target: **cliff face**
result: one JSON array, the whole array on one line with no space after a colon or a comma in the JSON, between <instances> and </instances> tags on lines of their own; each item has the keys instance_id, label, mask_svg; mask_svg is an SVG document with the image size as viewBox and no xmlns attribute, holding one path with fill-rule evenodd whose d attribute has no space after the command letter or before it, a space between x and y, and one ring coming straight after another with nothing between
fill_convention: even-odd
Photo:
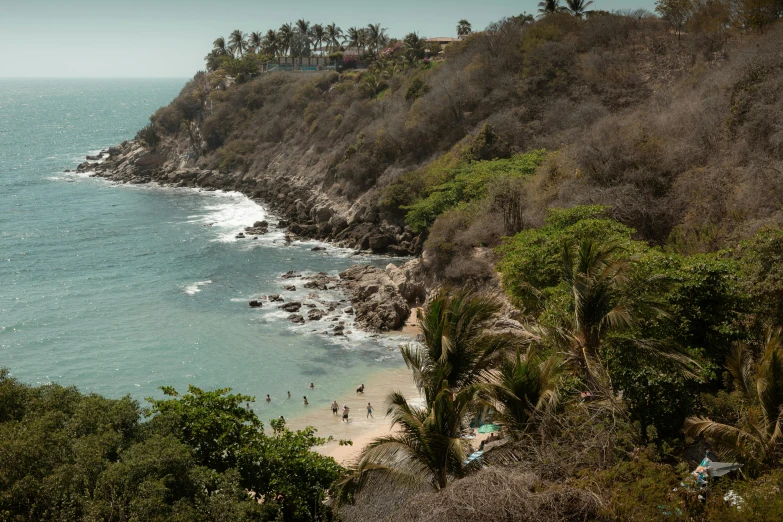
<instances>
[{"instance_id":1,"label":"cliff face","mask_svg":"<svg viewBox=\"0 0 783 522\"><path fill-rule=\"evenodd\" d=\"M677 36L659 19L603 14L584 21L557 14L532 24L509 19L447 48L444 63L399 65L381 60L368 71L304 75L273 73L236 85L221 72L198 73L171 105L160 109L135 139L113 149L104 163L79 167L114 180L237 190L262 201L286 219L291 232L365 250L405 255L429 251L443 272L464 273L470 267L453 268L453 258L470 259L471 248L495 246L501 236L542 224L548 208L590 204L609 205L613 217L636 229L639 238L689 251L712 251L751 234L761 226L783 221L779 194L783 193L780 119L783 63L779 50L783 29L775 27L762 34L715 31ZM489 184L468 208L450 184L471 164L535 150L546 149L546 158L533 175L516 184ZM410 206L441 192L443 203L430 218L431 227L410 227ZM512 210L513 226L505 226Z\"/></svg>"},{"instance_id":2,"label":"cliff face","mask_svg":"<svg viewBox=\"0 0 783 522\"><path fill-rule=\"evenodd\" d=\"M167 186L180 187L196 187L236 191L261 200L284 219L291 233L305 237L322 239L350 248L397 255L413 255L421 250L421 237L412 233L409 228L358 215L357 212L366 211L360 205L352 204L341 198L335 198L318 190L318 171L309 167L294 169L288 164L284 174L279 163L263 170L245 173L200 168L185 145L179 140L173 139L153 150L136 140L126 142L108 150L103 162L87 162L79 166L80 171L95 171L96 175L118 182L135 184L154 182Z\"/></svg>"}]
</instances>

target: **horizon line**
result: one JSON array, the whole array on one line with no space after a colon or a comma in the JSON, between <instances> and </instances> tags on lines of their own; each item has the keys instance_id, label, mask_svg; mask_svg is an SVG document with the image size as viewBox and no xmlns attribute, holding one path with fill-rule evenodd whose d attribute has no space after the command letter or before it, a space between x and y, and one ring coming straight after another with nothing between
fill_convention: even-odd
<instances>
[{"instance_id":1,"label":"horizon line","mask_svg":"<svg viewBox=\"0 0 783 522\"><path fill-rule=\"evenodd\" d=\"M99 79L191 79L193 76L0 76L0 80L23 79Z\"/></svg>"}]
</instances>

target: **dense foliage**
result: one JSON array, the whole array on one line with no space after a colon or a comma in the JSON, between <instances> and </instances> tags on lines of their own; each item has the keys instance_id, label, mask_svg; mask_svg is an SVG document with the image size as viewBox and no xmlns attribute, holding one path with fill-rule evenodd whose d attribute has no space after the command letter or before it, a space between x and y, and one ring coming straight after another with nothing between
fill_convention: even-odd
<instances>
[{"instance_id":1,"label":"dense foliage","mask_svg":"<svg viewBox=\"0 0 783 522\"><path fill-rule=\"evenodd\" d=\"M291 433L280 421L273 421L273 433L266 435L254 413L244 405L253 398L231 394L229 389L206 392L192 386L182 397L170 388L164 391L173 398L151 401L151 409L144 413L130 397L113 400L52 384L35 387L20 384L4 370L0 371L0 520L184 520L309 520L325 514L321 502L326 489L342 471L334 461L312 451L312 447L323 442L311 429ZM142 423L143 415L152 417Z\"/></svg>"}]
</instances>

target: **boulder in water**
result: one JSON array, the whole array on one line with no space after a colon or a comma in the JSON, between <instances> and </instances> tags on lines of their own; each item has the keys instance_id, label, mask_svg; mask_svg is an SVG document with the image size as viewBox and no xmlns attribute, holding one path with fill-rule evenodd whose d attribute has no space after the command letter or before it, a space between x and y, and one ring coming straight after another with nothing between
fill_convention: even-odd
<instances>
[{"instance_id":1,"label":"boulder in water","mask_svg":"<svg viewBox=\"0 0 783 522\"><path fill-rule=\"evenodd\" d=\"M279 308L283 309L284 311L291 312L296 312L300 309L302 305L301 303L296 301L291 301L293 302L286 303L280 306Z\"/></svg>"},{"instance_id":2,"label":"boulder in water","mask_svg":"<svg viewBox=\"0 0 783 522\"><path fill-rule=\"evenodd\" d=\"M303 324L305 321L302 315L298 314L292 314L288 316L288 320L295 324Z\"/></svg>"}]
</instances>

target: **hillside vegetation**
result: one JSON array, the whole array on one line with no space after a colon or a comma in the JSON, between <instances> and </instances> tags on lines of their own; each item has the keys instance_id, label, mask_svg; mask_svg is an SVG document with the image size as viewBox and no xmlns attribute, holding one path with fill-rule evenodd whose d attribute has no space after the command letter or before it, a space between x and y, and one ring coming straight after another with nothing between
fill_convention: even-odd
<instances>
[{"instance_id":1,"label":"hillside vegetation","mask_svg":"<svg viewBox=\"0 0 783 522\"><path fill-rule=\"evenodd\" d=\"M608 205L612 217L635 230L637 237L684 252L713 251L752 234L762 225L780 223L781 143L781 28L772 24L764 32L730 30L720 23L704 23L718 14L702 11L679 35L668 22L649 16L598 13L584 20L565 14L553 14L533 23L521 18L504 20L447 47L444 62L403 60L404 47L378 58L368 70L304 74L272 73L229 86L225 71L196 75L172 104L156 113L146 134L163 152L174 153L203 168L216 169L240 189L256 178L276 186L265 195L301 223L317 223L312 216L295 212L295 200L308 201L307 193L326 196L352 227L364 222L408 226L416 234L437 225L435 213L441 213L459 249L496 244L501 235L544 223L547 208L591 204ZM446 212L460 206L436 202L459 196L437 187L460 177L464 184L472 162L514 157L546 149L541 165L523 182L502 176L487 181L480 195L515 192L513 216L507 214L508 202L494 197L468 219L457 219ZM337 237L340 227L312 227L311 233L324 237Z\"/></svg>"}]
</instances>

